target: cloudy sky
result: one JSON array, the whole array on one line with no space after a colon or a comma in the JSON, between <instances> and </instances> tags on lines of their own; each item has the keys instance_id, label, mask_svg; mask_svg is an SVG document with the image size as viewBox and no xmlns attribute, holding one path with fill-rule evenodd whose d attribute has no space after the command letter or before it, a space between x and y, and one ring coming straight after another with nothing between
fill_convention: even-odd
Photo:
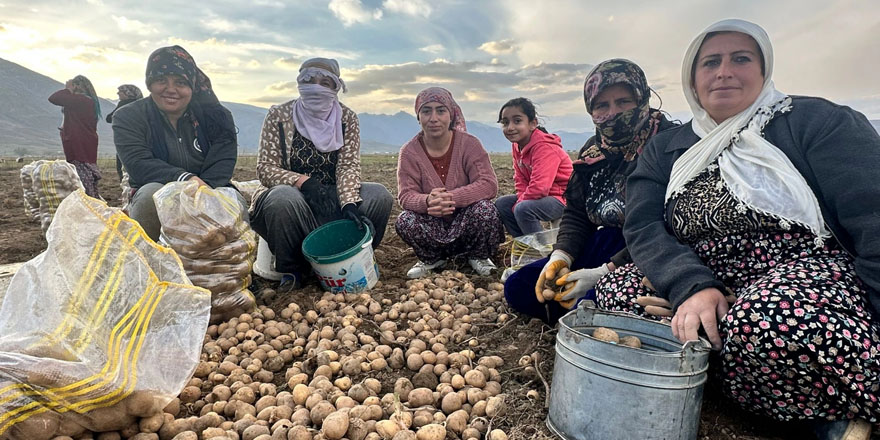
<instances>
[{"instance_id":1,"label":"cloudy sky","mask_svg":"<svg viewBox=\"0 0 880 440\"><path fill-rule=\"evenodd\" d=\"M337 57L349 90L341 99L358 112L393 114L402 110L411 113L414 95L425 86L440 85L452 90L468 119L493 123L502 102L523 95L536 102L550 129L584 131L590 128L581 93L585 73L596 63L612 57L626 57L640 64L663 100L662 107L677 116L688 115L679 80L682 53L694 35L717 19L737 17L755 21L769 31L776 53L775 81L778 89L791 94L816 95L853 106L873 119L880 119L880 11L877 0L703 0L625 1L543 0L264 0L203 2L190 0L0 0L0 56L61 81L81 73L91 78L100 96L115 98L116 85L127 83L142 85L146 57L157 47L178 43L187 49L211 78L220 99L266 107L296 97L295 77L301 61L314 56Z\"/></svg>"}]
</instances>

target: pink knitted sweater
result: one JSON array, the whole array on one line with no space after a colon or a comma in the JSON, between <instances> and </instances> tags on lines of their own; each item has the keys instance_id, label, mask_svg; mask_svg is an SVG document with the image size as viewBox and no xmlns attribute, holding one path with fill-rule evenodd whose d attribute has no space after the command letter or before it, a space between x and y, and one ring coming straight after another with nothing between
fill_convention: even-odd
<instances>
[{"instance_id":1,"label":"pink knitted sweater","mask_svg":"<svg viewBox=\"0 0 880 440\"><path fill-rule=\"evenodd\" d=\"M498 185L495 173L487 153L477 138L465 132L455 132L453 150L445 186L419 143L421 132L400 149L397 174L398 186L398 201L403 209L419 213L427 213L427 196L432 189L442 187L453 194L456 208L466 207L480 200L491 199L497 195Z\"/></svg>"}]
</instances>

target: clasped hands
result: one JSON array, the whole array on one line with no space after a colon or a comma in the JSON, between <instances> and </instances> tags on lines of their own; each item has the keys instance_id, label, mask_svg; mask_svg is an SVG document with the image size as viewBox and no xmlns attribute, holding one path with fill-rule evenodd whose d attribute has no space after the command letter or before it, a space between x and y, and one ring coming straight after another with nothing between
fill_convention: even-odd
<instances>
[{"instance_id":1,"label":"clasped hands","mask_svg":"<svg viewBox=\"0 0 880 440\"><path fill-rule=\"evenodd\" d=\"M437 217L444 217L452 215L455 210L455 202L453 199L453 194L442 187L435 188L426 196L427 208L427 213L432 216Z\"/></svg>"}]
</instances>

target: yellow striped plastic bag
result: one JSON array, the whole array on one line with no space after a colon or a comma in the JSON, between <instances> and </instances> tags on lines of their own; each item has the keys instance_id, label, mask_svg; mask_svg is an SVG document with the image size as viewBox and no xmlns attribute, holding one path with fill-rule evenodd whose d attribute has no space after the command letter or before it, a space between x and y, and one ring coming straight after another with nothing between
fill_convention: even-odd
<instances>
[{"instance_id":1,"label":"yellow striped plastic bag","mask_svg":"<svg viewBox=\"0 0 880 440\"><path fill-rule=\"evenodd\" d=\"M48 249L24 265L14 276L0 305L0 439L47 439L62 435L75 436L86 429L97 432L118 430L158 412L180 392L197 366L210 311L210 292L191 285L176 254L150 240L138 224L119 211L78 191L63 200L47 233Z\"/></svg>"},{"instance_id":2,"label":"yellow striped plastic bag","mask_svg":"<svg viewBox=\"0 0 880 440\"><path fill-rule=\"evenodd\" d=\"M168 183L153 195L161 225L160 242L169 246L177 252L192 283L212 291L212 322L222 321L254 310L256 302L254 296L248 289L252 279L251 274L256 252L256 234L249 226L246 208L240 204L236 189L228 187L214 189L206 185L200 186L194 181Z\"/></svg>"},{"instance_id":3,"label":"yellow striped plastic bag","mask_svg":"<svg viewBox=\"0 0 880 440\"><path fill-rule=\"evenodd\" d=\"M74 165L64 160L35 161L32 173L32 185L38 201L41 227L45 234L61 201L75 191L84 189Z\"/></svg>"}]
</instances>

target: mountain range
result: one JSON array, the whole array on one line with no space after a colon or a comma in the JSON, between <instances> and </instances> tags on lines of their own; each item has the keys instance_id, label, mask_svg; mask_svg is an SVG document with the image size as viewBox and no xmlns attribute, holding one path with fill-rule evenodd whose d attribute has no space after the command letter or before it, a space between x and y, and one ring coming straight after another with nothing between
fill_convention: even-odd
<instances>
[{"instance_id":1,"label":"mountain range","mask_svg":"<svg viewBox=\"0 0 880 440\"><path fill-rule=\"evenodd\" d=\"M58 128L62 120L61 108L48 103L47 97L63 87L63 83L11 62L0 58L0 104L0 138L0 156L45 155L61 155L61 145ZM420 130L419 125L414 116L402 111L393 115L358 113L360 127L362 153L395 153ZM240 151L244 154L255 154L258 150L260 131L268 109L241 103L222 102L232 112L237 127ZM511 147L498 126L470 120L467 124L468 132L480 139L486 149L492 152L509 152ZM98 124L99 144L99 155L115 155L110 125L102 119ZM556 131L566 150L578 150L593 133ZM103 116L115 109L115 102L101 98L100 102ZM880 121L875 120L871 123L880 131ZM548 127L552 133L554 127Z\"/></svg>"}]
</instances>

